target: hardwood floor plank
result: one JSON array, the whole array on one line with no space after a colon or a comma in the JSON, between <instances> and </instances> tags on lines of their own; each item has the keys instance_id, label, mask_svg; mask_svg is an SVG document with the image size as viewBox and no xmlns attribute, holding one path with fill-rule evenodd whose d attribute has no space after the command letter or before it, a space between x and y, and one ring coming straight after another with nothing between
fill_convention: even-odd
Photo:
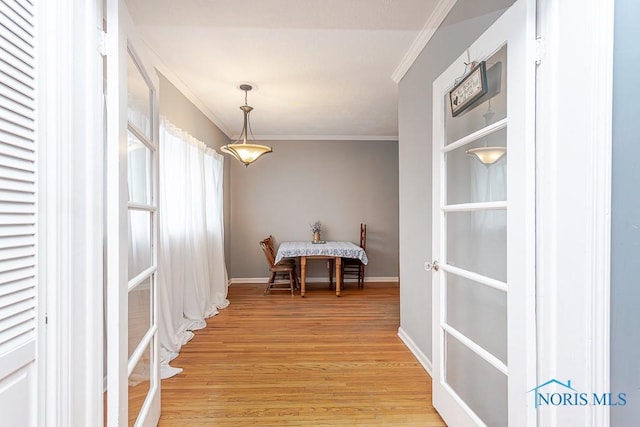
<instances>
[{"instance_id":1,"label":"hardwood floor plank","mask_svg":"<svg viewBox=\"0 0 640 427\"><path fill-rule=\"evenodd\" d=\"M306 299L277 292L263 297L263 285L235 285L228 290L231 305L207 321L207 328L197 331L193 340L185 346L171 365L185 369L183 373L162 381L162 427L181 426L408 426L433 427L445 425L431 404L431 379L396 335L399 322L399 290L396 284L368 284L362 291L349 286L338 299L333 292L318 284L308 286Z\"/></svg>"}]
</instances>

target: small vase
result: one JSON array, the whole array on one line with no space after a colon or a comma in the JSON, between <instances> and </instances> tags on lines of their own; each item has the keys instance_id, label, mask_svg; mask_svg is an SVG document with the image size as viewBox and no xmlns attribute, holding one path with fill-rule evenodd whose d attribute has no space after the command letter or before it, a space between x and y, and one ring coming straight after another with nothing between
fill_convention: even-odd
<instances>
[{"instance_id":1,"label":"small vase","mask_svg":"<svg viewBox=\"0 0 640 427\"><path fill-rule=\"evenodd\" d=\"M320 233L319 231L315 231L313 235L313 242L316 243L320 242Z\"/></svg>"}]
</instances>

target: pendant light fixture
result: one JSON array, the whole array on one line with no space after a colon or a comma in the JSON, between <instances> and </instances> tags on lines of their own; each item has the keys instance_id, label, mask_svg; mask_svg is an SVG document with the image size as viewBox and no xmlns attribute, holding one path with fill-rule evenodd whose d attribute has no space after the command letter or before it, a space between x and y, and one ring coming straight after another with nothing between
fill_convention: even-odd
<instances>
[{"instance_id":1,"label":"pendant light fixture","mask_svg":"<svg viewBox=\"0 0 640 427\"><path fill-rule=\"evenodd\" d=\"M238 107L243 111L244 117L244 122L242 130L239 137L234 143L225 145L220 150L225 153L230 154L246 166L248 166L263 155L273 152L272 148L264 145L254 144L248 143L248 135L250 131L252 135L249 117L249 113L254 109L247 104L247 93L254 88L249 84L242 84L238 87L245 92L245 105Z\"/></svg>"},{"instance_id":2,"label":"pendant light fixture","mask_svg":"<svg viewBox=\"0 0 640 427\"><path fill-rule=\"evenodd\" d=\"M487 142L487 137L484 138L484 146L475 148L468 149L465 153L477 159L486 166L490 166L502 158L506 153L506 147L494 146L486 146ZM488 111L483 116L485 120L485 126L488 126L496 112L491 109L491 99L488 100Z\"/></svg>"},{"instance_id":3,"label":"pendant light fixture","mask_svg":"<svg viewBox=\"0 0 640 427\"><path fill-rule=\"evenodd\" d=\"M489 166L496 162L503 157L506 152L506 147L479 147L467 150L467 154L474 156L482 163L487 166Z\"/></svg>"}]
</instances>

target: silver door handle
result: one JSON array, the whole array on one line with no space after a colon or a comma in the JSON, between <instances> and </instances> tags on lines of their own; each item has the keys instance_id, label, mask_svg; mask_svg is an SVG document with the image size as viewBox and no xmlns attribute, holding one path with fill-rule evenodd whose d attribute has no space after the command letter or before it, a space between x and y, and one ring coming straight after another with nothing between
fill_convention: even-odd
<instances>
[{"instance_id":1,"label":"silver door handle","mask_svg":"<svg viewBox=\"0 0 640 427\"><path fill-rule=\"evenodd\" d=\"M425 262L424 267L426 271L439 271L439 264L437 260L432 261L434 262Z\"/></svg>"}]
</instances>

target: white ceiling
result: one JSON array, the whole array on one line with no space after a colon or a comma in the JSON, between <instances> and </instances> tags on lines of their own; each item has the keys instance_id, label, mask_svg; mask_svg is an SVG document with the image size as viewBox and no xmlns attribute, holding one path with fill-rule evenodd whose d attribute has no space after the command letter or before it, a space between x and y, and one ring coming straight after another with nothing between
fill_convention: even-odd
<instances>
[{"instance_id":1,"label":"white ceiling","mask_svg":"<svg viewBox=\"0 0 640 427\"><path fill-rule=\"evenodd\" d=\"M196 97L208 116L229 136L237 136L242 126L242 113L238 107L244 103L244 92L238 89L239 83L250 82L258 87L248 94L248 103L256 109L251 114L251 123L256 139L397 139L397 86L391 77L432 14L439 0L127 0L127 4L140 36L171 72Z\"/></svg>"}]
</instances>

